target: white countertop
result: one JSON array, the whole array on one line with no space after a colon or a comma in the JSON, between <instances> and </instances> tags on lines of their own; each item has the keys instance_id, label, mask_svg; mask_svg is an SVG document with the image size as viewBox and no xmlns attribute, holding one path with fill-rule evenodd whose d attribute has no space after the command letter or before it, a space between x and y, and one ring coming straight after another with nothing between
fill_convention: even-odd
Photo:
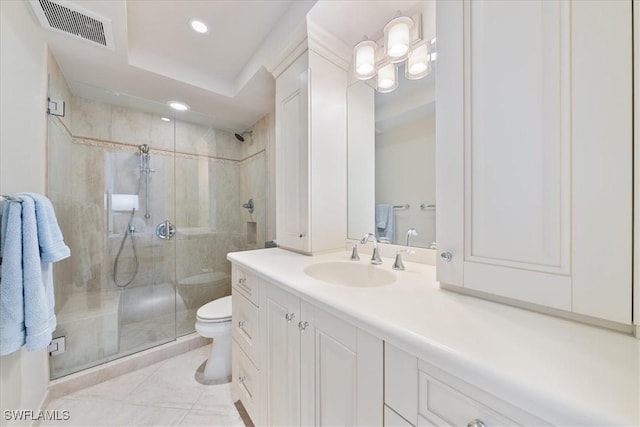
<instances>
[{"instance_id":1,"label":"white countertop","mask_svg":"<svg viewBox=\"0 0 640 427\"><path fill-rule=\"evenodd\" d=\"M354 324L360 328L441 368L486 391L554 424L565 425L609 425L613 424L640 425L640 341L628 335L471 297L440 289L436 282L434 266L405 262L406 271L391 270L393 259L383 258L382 268L397 274L398 280L389 286L358 288L330 284L311 278L304 273L304 268L312 263L349 259L349 252L340 252L318 256L307 256L280 249L263 249L229 254L228 259L264 278L277 283L290 292ZM368 257L363 256L359 263L368 264Z\"/></svg>"}]
</instances>

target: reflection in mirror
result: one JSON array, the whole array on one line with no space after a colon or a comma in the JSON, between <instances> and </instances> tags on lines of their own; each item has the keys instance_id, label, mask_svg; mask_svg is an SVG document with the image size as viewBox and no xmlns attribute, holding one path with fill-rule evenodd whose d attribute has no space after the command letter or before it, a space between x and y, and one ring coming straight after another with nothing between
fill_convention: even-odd
<instances>
[{"instance_id":1,"label":"reflection in mirror","mask_svg":"<svg viewBox=\"0 0 640 427\"><path fill-rule=\"evenodd\" d=\"M420 80L406 80L403 70L399 70L399 86L394 92L384 94L378 93L365 82L356 82L348 88L348 153L349 157L348 208L348 238L357 239L374 229L381 242L435 249L435 72Z\"/></svg>"}]
</instances>

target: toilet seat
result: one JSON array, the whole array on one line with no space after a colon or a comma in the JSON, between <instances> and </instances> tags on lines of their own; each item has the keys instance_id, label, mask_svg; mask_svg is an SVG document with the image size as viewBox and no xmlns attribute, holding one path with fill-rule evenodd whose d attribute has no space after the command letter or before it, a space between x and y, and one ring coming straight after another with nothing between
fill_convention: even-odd
<instances>
[{"instance_id":1,"label":"toilet seat","mask_svg":"<svg viewBox=\"0 0 640 427\"><path fill-rule=\"evenodd\" d=\"M225 296L227 297L219 298L204 305L197 310L196 316L198 321L209 323L217 323L231 320L232 312L232 296Z\"/></svg>"}]
</instances>

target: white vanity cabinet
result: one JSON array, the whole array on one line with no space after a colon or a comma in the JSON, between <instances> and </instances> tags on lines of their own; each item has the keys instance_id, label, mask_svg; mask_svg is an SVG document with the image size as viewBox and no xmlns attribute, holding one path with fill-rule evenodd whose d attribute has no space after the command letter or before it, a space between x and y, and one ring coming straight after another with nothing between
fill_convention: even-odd
<instances>
[{"instance_id":1,"label":"white vanity cabinet","mask_svg":"<svg viewBox=\"0 0 640 427\"><path fill-rule=\"evenodd\" d=\"M259 351L260 331L259 324L258 297L260 289L260 278L233 264L232 269L232 385L234 394L240 399L247 412L252 419L257 419L259 413L258 409L260 381L258 365L260 355Z\"/></svg>"},{"instance_id":2,"label":"white vanity cabinet","mask_svg":"<svg viewBox=\"0 0 640 427\"><path fill-rule=\"evenodd\" d=\"M546 309L568 312L610 325L632 325L632 106L632 1L581 1L547 0L520 2L439 1L437 8L438 49L437 86L437 234L438 248L437 276L442 286Z\"/></svg>"},{"instance_id":3,"label":"white vanity cabinet","mask_svg":"<svg viewBox=\"0 0 640 427\"><path fill-rule=\"evenodd\" d=\"M260 425L382 425L382 341L360 330L354 326L304 301L273 284L263 282L260 306L262 384Z\"/></svg>"},{"instance_id":4,"label":"white vanity cabinet","mask_svg":"<svg viewBox=\"0 0 640 427\"><path fill-rule=\"evenodd\" d=\"M276 240L281 247L309 254L339 248L344 245L346 230L346 92L347 76L346 71L309 48L292 62L282 73L276 76L276 109L275 113L276 131Z\"/></svg>"},{"instance_id":5,"label":"white vanity cabinet","mask_svg":"<svg viewBox=\"0 0 640 427\"><path fill-rule=\"evenodd\" d=\"M462 426L531 425L550 425L550 424L456 377L385 342L385 426Z\"/></svg>"}]
</instances>

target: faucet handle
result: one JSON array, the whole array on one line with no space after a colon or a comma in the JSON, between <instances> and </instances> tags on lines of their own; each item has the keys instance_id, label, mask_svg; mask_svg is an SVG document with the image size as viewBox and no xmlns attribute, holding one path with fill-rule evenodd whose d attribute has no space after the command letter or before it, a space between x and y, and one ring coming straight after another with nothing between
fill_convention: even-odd
<instances>
[{"instance_id":1,"label":"faucet handle","mask_svg":"<svg viewBox=\"0 0 640 427\"><path fill-rule=\"evenodd\" d=\"M383 263L382 262L377 245L375 246L374 246L371 260L371 264L375 265L379 265Z\"/></svg>"},{"instance_id":2,"label":"faucet handle","mask_svg":"<svg viewBox=\"0 0 640 427\"><path fill-rule=\"evenodd\" d=\"M357 248L357 244L353 244L352 249L352 253L350 259L352 261L356 261L360 260L360 259Z\"/></svg>"},{"instance_id":3,"label":"faucet handle","mask_svg":"<svg viewBox=\"0 0 640 427\"><path fill-rule=\"evenodd\" d=\"M408 249L403 249L398 251L397 251L394 263L392 266L392 269L397 270L405 270L405 267L402 261L402 253L411 254L416 253L412 250Z\"/></svg>"}]
</instances>

